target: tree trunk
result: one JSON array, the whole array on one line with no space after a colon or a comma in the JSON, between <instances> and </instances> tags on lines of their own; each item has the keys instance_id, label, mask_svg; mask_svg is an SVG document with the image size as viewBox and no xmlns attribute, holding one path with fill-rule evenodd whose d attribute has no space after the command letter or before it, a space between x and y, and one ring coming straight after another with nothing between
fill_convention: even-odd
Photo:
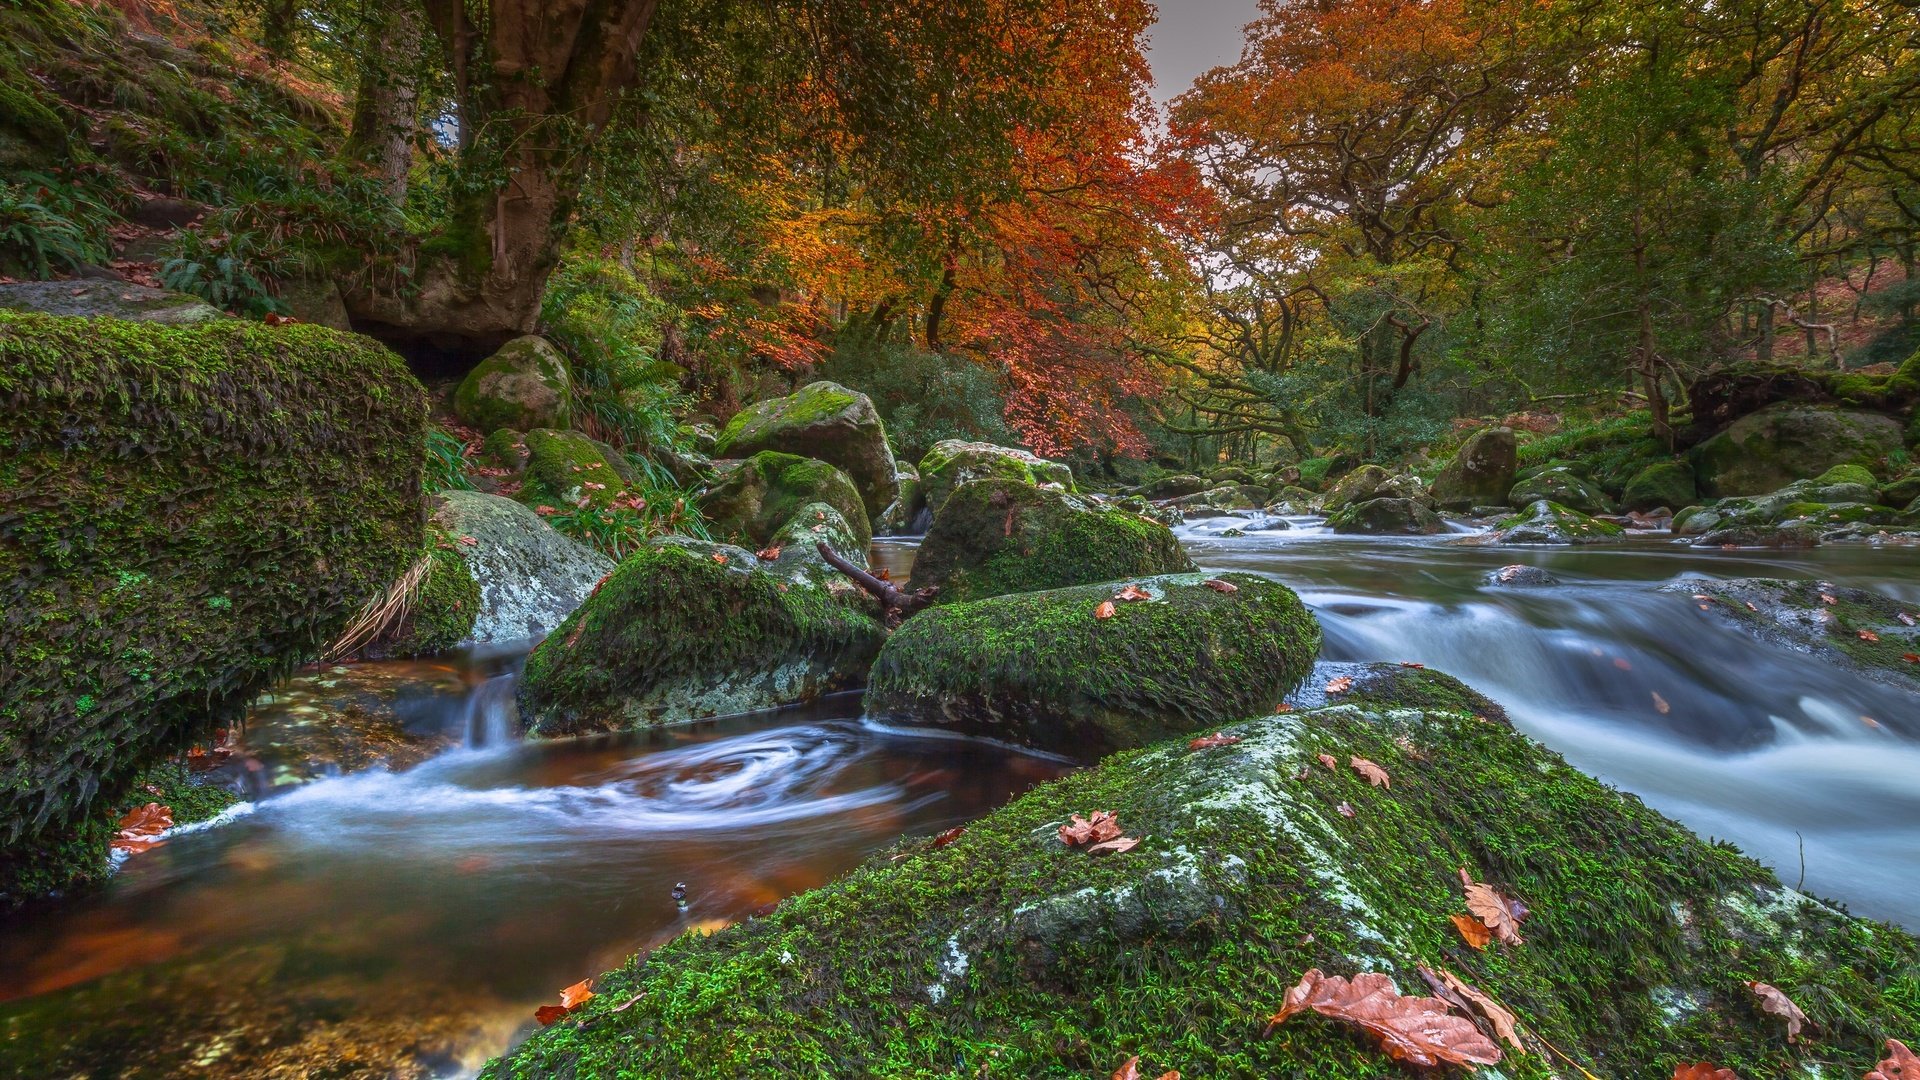
<instances>
[{"instance_id":1,"label":"tree trunk","mask_svg":"<svg viewBox=\"0 0 1920 1080\"><path fill-rule=\"evenodd\" d=\"M425 30L419 13L409 5L397 3L367 23L364 31L371 39L368 53L364 58L356 92L351 132L345 151L349 157L374 167L396 205L405 201L417 123L420 49Z\"/></svg>"},{"instance_id":2,"label":"tree trunk","mask_svg":"<svg viewBox=\"0 0 1920 1080\"><path fill-rule=\"evenodd\" d=\"M946 304L955 286L956 276L955 264L951 254L943 271L940 283L929 303L926 319L925 338L927 351L936 353L942 351L941 330Z\"/></svg>"},{"instance_id":3,"label":"tree trunk","mask_svg":"<svg viewBox=\"0 0 1920 1080\"><path fill-rule=\"evenodd\" d=\"M297 18L297 5L291 0L266 0L262 14L262 43L268 53L276 60L283 61L291 57L294 47L294 35Z\"/></svg>"}]
</instances>

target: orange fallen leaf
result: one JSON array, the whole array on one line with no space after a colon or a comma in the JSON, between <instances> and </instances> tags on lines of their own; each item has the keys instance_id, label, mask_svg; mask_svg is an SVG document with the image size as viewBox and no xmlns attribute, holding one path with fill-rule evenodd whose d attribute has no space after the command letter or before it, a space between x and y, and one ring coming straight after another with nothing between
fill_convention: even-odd
<instances>
[{"instance_id":1,"label":"orange fallen leaf","mask_svg":"<svg viewBox=\"0 0 1920 1080\"><path fill-rule=\"evenodd\" d=\"M535 1020L543 1026L548 1026L581 1007L595 996L590 988L591 978L571 985L560 991L560 1005L544 1005L536 1010Z\"/></svg>"},{"instance_id":2,"label":"orange fallen leaf","mask_svg":"<svg viewBox=\"0 0 1920 1080\"><path fill-rule=\"evenodd\" d=\"M1129 584L1114 595L1114 599L1122 602L1141 601L1152 599L1152 595L1149 591L1134 584Z\"/></svg>"},{"instance_id":3,"label":"orange fallen leaf","mask_svg":"<svg viewBox=\"0 0 1920 1080\"><path fill-rule=\"evenodd\" d=\"M561 1006L549 1004L539 1007L534 1014L537 1022L543 1027L549 1026L568 1015L569 1010Z\"/></svg>"},{"instance_id":4,"label":"orange fallen leaf","mask_svg":"<svg viewBox=\"0 0 1920 1080\"><path fill-rule=\"evenodd\" d=\"M1202 584L1206 587L1222 594L1230 594L1238 592L1238 587L1230 582L1215 578L1206 580Z\"/></svg>"},{"instance_id":5,"label":"orange fallen leaf","mask_svg":"<svg viewBox=\"0 0 1920 1080\"><path fill-rule=\"evenodd\" d=\"M1137 846L1141 841L1137 838L1121 836L1113 839L1093 844L1086 848L1087 853L1091 855L1110 854L1117 854L1126 852Z\"/></svg>"},{"instance_id":6,"label":"orange fallen leaf","mask_svg":"<svg viewBox=\"0 0 1920 1080\"><path fill-rule=\"evenodd\" d=\"M1121 1067L1112 1074L1111 1080L1144 1080L1144 1076L1139 1070L1138 1063L1140 1059L1138 1055L1133 1055ZM1157 1080L1181 1080L1181 1074L1176 1070L1170 1070L1158 1076Z\"/></svg>"},{"instance_id":7,"label":"orange fallen leaf","mask_svg":"<svg viewBox=\"0 0 1920 1080\"><path fill-rule=\"evenodd\" d=\"M1870 642L1878 642L1880 639L1878 634L1872 631L1863 629L1857 632L1858 638L1863 641Z\"/></svg>"},{"instance_id":8,"label":"orange fallen leaf","mask_svg":"<svg viewBox=\"0 0 1920 1080\"><path fill-rule=\"evenodd\" d=\"M1095 618L1101 620L1112 618L1116 612L1116 608L1113 602L1109 600L1103 602L1097 606L1094 612Z\"/></svg>"},{"instance_id":9,"label":"orange fallen leaf","mask_svg":"<svg viewBox=\"0 0 1920 1080\"><path fill-rule=\"evenodd\" d=\"M1385 788L1390 788L1390 776L1382 767L1367 759L1356 756L1350 756L1350 766L1368 781L1370 785Z\"/></svg>"},{"instance_id":10,"label":"orange fallen leaf","mask_svg":"<svg viewBox=\"0 0 1920 1080\"><path fill-rule=\"evenodd\" d=\"M1401 996L1387 975L1363 972L1350 979L1325 976L1318 968L1307 971L1299 983L1286 993L1281 1010L1271 1019L1268 1029L1307 1009L1360 1027L1379 1039L1383 1049L1390 1057L1428 1068L1444 1062L1458 1064L1496 1064L1503 1058L1499 1046L1484 1036L1470 1020L1450 1014L1448 1003L1435 998Z\"/></svg>"},{"instance_id":11,"label":"orange fallen leaf","mask_svg":"<svg viewBox=\"0 0 1920 1080\"><path fill-rule=\"evenodd\" d=\"M711 560L717 564L724 564L728 562L728 558L724 553L716 552L711 554Z\"/></svg>"},{"instance_id":12,"label":"orange fallen leaf","mask_svg":"<svg viewBox=\"0 0 1920 1080\"><path fill-rule=\"evenodd\" d=\"M1914 653L1903 653L1901 659L1909 664L1920 664L1920 654Z\"/></svg>"},{"instance_id":13,"label":"orange fallen leaf","mask_svg":"<svg viewBox=\"0 0 1920 1080\"><path fill-rule=\"evenodd\" d=\"M1522 1055L1527 1052L1519 1037L1517 1017L1489 996L1461 980L1444 968L1435 971L1420 966L1419 973L1431 984L1437 983L1452 994L1465 1001L1470 1013L1477 1013L1486 1019L1493 1028L1497 1038L1509 1044Z\"/></svg>"},{"instance_id":14,"label":"orange fallen leaf","mask_svg":"<svg viewBox=\"0 0 1920 1080\"><path fill-rule=\"evenodd\" d=\"M1058 828L1058 834L1063 843L1071 847L1103 842L1119 837L1122 831L1115 814L1109 811L1096 811L1087 819L1076 813L1070 815L1069 823Z\"/></svg>"},{"instance_id":15,"label":"orange fallen leaf","mask_svg":"<svg viewBox=\"0 0 1920 1080\"><path fill-rule=\"evenodd\" d=\"M1509 897L1485 883L1474 882L1463 867L1459 872L1462 881L1467 907L1499 940L1508 945L1524 944L1518 929L1529 913L1525 905L1517 899Z\"/></svg>"},{"instance_id":16,"label":"orange fallen leaf","mask_svg":"<svg viewBox=\"0 0 1920 1080\"><path fill-rule=\"evenodd\" d=\"M1189 750L1200 750L1235 744L1241 741L1241 737L1221 734L1216 734L1193 739L1188 745Z\"/></svg>"},{"instance_id":17,"label":"orange fallen leaf","mask_svg":"<svg viewBox=\"0 0 1920 1080\"><path fill-rule=\"evenodd\" d=\"M1673 1080L1741 1080L1732 1070L1718 1067L1710 1063L1699 1062L1695 1063L1676 1065Z\"/></svg>"},{"instance_id":18,"label":"orange fallen leaf","mask_svg":"<svg viewBox=\"0 0 1920 1080\"><path fill-rule=\"evenodd\" d=\"M1670 714L1671 709L1670 704L1656 691L1650 692L1656 711L1662 715Z\"/></svg>"},{"instance_id":19,"label":"orange fallen leaf","mask_svg":"<svg viewBox=\"0 0 1920 1080\"><path fill-rule=\"evenodd\" d=\"M1316 756L1320 763L1329 771L1337 771L1338 765L1337 760L1330 754L1321 753Z\"/></svg>"},{"instance_id":20,"label":"orange fallen leaf","mask_svg":"<svg viewBox=\"0 0 1920 1080\"><path fill-rule=\"evenodd\" d=\"M782 546L778 545L774 545L762 549L755 554L757 558L768 561L774 561L780 558L782 550Z\"/></svg>"},{"instance_id":21,"label":"orange fallen leaf","mask_svg":"<svg viewBox=\"0 0 1920 1080\"><path fill-rule=\"evenodd\" d=\"M110 845L112 849L129 853L143 852L165 842L160 836L173 825L170 807L157 803L147 803L128 812L119 822L119 829Z\"/></svg>"},{"instance_id":22,"label":"orange fallen leaf","mask_svg":"<svg viewBox=\"0 0 1920 1080\"><path fill-rule=\"evenodd\" d=\"M1294 709L1292 705L1282 702L1274 706L1273 711L1276 714L1283 714L1292 712Z\"/></svg>"},{"instance_id":23,"label":"orange fallen leaf","mask_svg":"<svg viewBox=\"0 0 1920 1080\"><path fill-rule=\"evenodd\" d=\"M1899 1040L1890 1038L1885 1042L1889 1057L1879 1062L1875 1070L1867 1074L1862 1080L1920 1080L1920 1057Z\"/></svg>"},{"instance_id":24,"label":"orange fallen leaf","mask_svg":"<svg viewBox=\"0 0 1920 1080\"><path fill-rule=\"evenodd\" d=\"M1803 1027L1807 1022L1807 1017L1787 995L1776 987L1761 981L1749 981L1747 985L1759 1001L1762 1011L1782 1017L1786 1023L1789 1043L1796 1042Z\"/></svg>"},{"instance_id":25,"label":"orange fallen leaf","mask_svg":"<svg viewBox=\"0 0 1920 1080\"><path fill-rule=\"evenodd\" d=\"M1455 914L1449 917L1465 941L1471 946L1477 949L1485 949L1492 938L1492 931L1477 919L1469 916Z\"/></svg>"},{"instance_id":26,"label":"orange fallen leaf","mask_svg":"<svg viewBox=\"0 0 1920 1080\"><path fill-rule=\"evenodd\" d=\"M1348 676L1338 676L1328 681L1325 688L1327 694L1341 694L1350 690L1353 685L1353 679Z\"/></svg>"},{"instance_id":27,"label":"orange fallen leaf","mask_svg":"<svg viewBox=\"0 0 1920 1080\"><path fill-rule=\"evenodd\" d=\"M1831 594L1821 593L1820 598L1824 605L1831 606L1837 605L1837 598Z\"/></svg>"}]
</instances>

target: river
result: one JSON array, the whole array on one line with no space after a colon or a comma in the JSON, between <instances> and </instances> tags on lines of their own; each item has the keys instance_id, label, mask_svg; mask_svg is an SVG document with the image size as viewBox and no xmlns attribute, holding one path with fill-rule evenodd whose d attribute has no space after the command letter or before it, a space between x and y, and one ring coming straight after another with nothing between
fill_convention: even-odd
<instances>
[{"instance_id":1,"label":"river","mask_svg":"<svg viewBox=\"0 0 1920 1080\"><path fill-rule=\"evenodd\" d=\"M1066 765L982 741L920 736L861 719L855 695L809 709L735 718L646 735L523 744L511 739L511 654L448 663L360 665L337 684L378 679L425 759L407 769L291 778L268 756L247 775L259 799L130 860L103 894L26 911L0 929L0 1077L465 1076L531 1029L531 1012L568 985L677 934L721 927L841 873L904 835L926 835L980 816ZM1695 550L1652 539L1573 549L1456 546L1441 538L1345 538L1297 518L1293 528L1222 538L1219 518L1179 530L1202 567L1267 573L1296 588L1322 619L1325 659L1413 661L1457 675L1507 707L1517 725L1589 771L1861 914L1920 927L1920 718L1915 696L1842 675L1814 658L1734 632L1659 585L1690 577L1788 576L1875 588L1920 605L1920 551L1838 546L1795 552ZM280 724L324 727L352 710L325 672L255 720L255 736ZM1546 568L1560 584L1527 590L1487 585L1488 571L1516 561ZM875 554L903 579L912 544L883 541Z\"/></svg>"}]
</instances>

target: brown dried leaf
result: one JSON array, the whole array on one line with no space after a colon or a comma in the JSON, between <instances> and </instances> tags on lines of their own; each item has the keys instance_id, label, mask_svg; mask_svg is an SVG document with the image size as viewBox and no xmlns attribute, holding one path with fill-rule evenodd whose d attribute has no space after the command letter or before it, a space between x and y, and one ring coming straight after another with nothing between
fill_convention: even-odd
<instances>
[{"instance_id":1,"label":"brown dried leaf","mask_svg":"<svg viewBox=\"0 0 1920 1080\"><path fill-rule=\"evenodd\" d=\"M1778 988L1764 982L1750 981L1746 983L1759 1001L1762 1011L1782 1017L1786 1021L1789 1043L1796 1042L1803 1027L1808 1021L1806 1015Z\"/></svg>"},{"instance_id":2,"label":"brown dried leaf","mask_svg":"<svg viewBox=\"0 0 1920 1080\"><path fill-rule=\"evenodd\" d=\"M1477 949L1484 949L1492 938L1492 931L1482 922L1469 916L1455 914L1449 917L1465 941L1471 946Z\"/></svg>"},{"instance_id":3,"label":"brown dried leaf","mask_svg":"<svg viewBox=\"0 0 1920 1080\"><path fill-rule=\"evenodd\" d=\"M1238 587L1232 583L1215 578L1206 580L1202 584L1206 587L1222 594L1231 594L1238 592Z\"/></svg>"},{"instance_id":4,"label":"brown dried leaf","mask_svg":"<svg viewBox=\"0 0 1920 1080\"><path fill-rule=\"evenodd\" d=\"M723 553L716 552L711 555L711 560L717 564L724 564L728 562L728 557Z\"/></svg>"},{"instance_id":5,"label":"brown dried leaf","mask_svg":"<svg viewBox=\"0 0 1920 1080\"><path fill-rule=\"evenodd\" d=\"M1898 1040L1890 1038L1886 1042L1888 1057L1880 1062L1875 1070L1866 1074L1863 1080L1920 1080L1920 1057Z\"/></svg>"},{"instance_id":6,"label":"brown dried leaf","mask_svg":"<svg viewBox=\"0 0 1920 1080\"><path fill-rule=\"evenodd\" d=\"M1666 715L1670 713L1671 707L1664 697L1654 690L1651 694L1655 709L1660 715Z\"/></svg>"},{"instance_id":7,"label":"brown dried leaf","mask_svg":"<svg viewBox=\"0 0 1920 1080\"><path fill-rule=\"evenodd\" d=\"M1433 998L1401 996L1387 975L1363 972L1350 979L1326 976L1318 969L1312 969L1286 994L1281 1010L1270 1020L1270 1028L1307 1009L1356 1025L1378 1038L1384 1051L1391 1057L1429 1068L1443 1062L1457 1064L1496 1064L1503 1058L1500 1048L1467 1019L1449 1014L1447 1002Z\"/></svg>"},{"instance_id":8,"label":"brown dried leaf","mask_svg":"<svg viewBox=\"0 0 1920 1080\"><path fill-rule=\"evenodd\" d=\"M1110 854L1119 854L1130 850L1142 842L1137 838L1121 836L1114 839L1096 843L1086 848L1087 853L1091 855Z\"/></svg>"},{"instance_id":9,"label":"brown dried leaf","mask_svg":"<svg viewBox=\"0 0 1920 1080\"><path fill-rule=\"evenodd\" d=\"M130 853L144 852L165 842L159 837L173 825L170 807L157 803L147 803L128 812L119 822L119 829L110 845L112 849Z\"/></svg>"},{"instance_id":10,"label":"brown dried leaf","mask_svg":"<svg viewBox=\"0 0 1920 1080\"><path fill-rule=\"evenodd\" d=\"M1097 606L1094 612L1095 618L1101 620L1112 618L1116 612L1116 608L1113 602L1109 600L1103 602Z\"/></svg>"},{"instance_id":11,"label":"brown dried leaf","mask_svg":"<svg viewBox=\"0 0 1920 1080\"><path fill-rule=\"evenodd\" d=\"M1350 690L1353 685L1353 679L1348 676L1340 676L1329 680L1324 691L1329 694L1341 694Z\"/></svg>"},{"instance_id":12,"label":"brown dried leaf","mask_svg":"<svg viewBox=\"0 0 1920 1080\"><path fill-rule=\"evenodd\" d=\"M1342 801L1334 809L1343 816L1350 819L1355 817L1355 812L1348 802Z\"/></svg>"},{"instance_id":13,"label":"brown dried leaf","mask_svg":"<svg viewBox=\"0 0 1920 1080\"><path fill-rule=\"evenodd\" d=\"M1115 814L1109 811L1096 811L1088 818L1083 818L1078 814L1071 814L1067 825L1059 826L1058 833L1062 842L1070 846L1076 846L1107 841L1120 836L1122 831Z\"/></svg>"},{"instance_id":14,"label":"brown dried leaf","mask_svg":"<svg viewBox=\"0 0 1920 1080\"><path fill-rule=\"evenodd\" d=\"M1503 894L1488 884L1467 880L1464 884L1466 903L1471 913L1487 926L1499 940L1508 945L1519 945L1525 943L1518 930L1528 913L1524 904Z\"/></svg>"},{"instance_id":15,"label":"brown dried leaf","mask_svg":"<svg viewBox=\"0 0 1920 1080\"><path fill-rule=\"evenodd\" d=\"M1329 771L1337 771L1338 767L1338 762L1333 756L1329 754L1322 753L1317 755L1317 760Z\"/></svg>"},{"instance_id":16,"label":"brown dried leaf","mask_svg":"<svg viewBox=\"0 0 1920 1080\"><path fill-rule=\"evenodd\" d=\"M1188 745L1189 750L1200 750L1235 744L1242 741L1241 737L1222 734L1215 734L1192 739Z\"/></svg>"},{"instance_id":17,"label":"brown dried leaf","mask_svg":"<svg viewBox=\"0 0 1920 1080\"><path fill-rule=\"evenodd\" d=\"M1872 643L1880 640L1879 635L1872 631L1863 629L1857 632L1858 638L1863 641Z\"/></svg>"},{"instance_id":18,"label":"brown dried leaf","mask_svg":"<svg viewBox=\"0 0 1920 1080\"><path fill-rule=\"evenodd\" d=\"M966 826L957 826L944 831L933 838L931 847L936 850L949 845L958 839L966 830Z\"/></svg>"},{"instance_id":19,"label":"brown dried leaf","mask_svg":"<svg viewBox=\"0 0 1920 1080\"><path fill-rule=\"evenodd\" d=\"M1821 593L1820 596L1822 603L1828 606L1835 606L1838 602L1836 597L1830 594L1825 593Z\"/></svg>"},{"instance_id":20,"label":"brown dried leaf","mask_svg":"<svg viewBox=\"0 0 1920 1080\"><path fill-rule=\"evenodd\" d=\"M1294 711L1294 707L1287 703L1283 702L1273 706L1273 713L1278 714L1290 713Z\"/></svg>"},{"instance_id":21,"label":"brown dried leaf","mask_svg":"<svg viewBox=\"0 0 1920 1080\"><path fill-rule=\"evenodd\" d=\"M1492 1025L1498 1039L1509 1044L1523 1056L1527 1051L1519 1039L1517 1017L1489 996L1459 979L1443 967L1437 973L1440 980L1450 991L1467 1001L1472 1007L1470 1011L1478 1013ZM1428 974L1426 968L1421 968L1422 975Z\"/></svg>"},{"instance_id":22,"label":"brown dried leaf","mask_svg":"<svg viewBox=\"0 0 1920 1080\"><path fill-rule=\"evenodd\" d=\"M757 558L768 561L774 561L779 559L783 550L781 545L773 545L762 549L756 553Z\"/></svg>"},{"instance_id":23,"label":"brown dried leaf","mask_svg":"<svg viewBox=\"0 0 1920 1080\"><path fill-rule=\"evenodd\" d=\"M1126 602L1151 600L1153 596L1149 591L1134 584L1129 584L1113 596L1115 600Z\"/></svg>"},{"instance_id":24,"label":"brown dried leaf","mask_svg":"<svg viewBox=\"0 0 1920 1080\"><path fill-rule=\"evenodd\" d=\"M1390 789L1390 776L1382 767L1367 759L1356 756L1350 756L1350 766L1368 781L1371 785Z\"/></svg>"},{"instance_id":25,"label":"brown dried leaf","mask_svg":"<svg viewBox=\"0 0 1920 1080\"><path fill-rule=\"evenodd\" d=\"M1909 664L1920 664L1920 653L1903 653L1901 659Z\"/></svg>"},{"instance_id":26,"label":"brown dried leaf","mask_svg":"<svg viewBox=\"0 0 1920 1080\"><path fill-rule=\"evenodd\" d=\"M1673 1080L1741 1080L1732 1070L1718 1067L1710 1063L1699 1062L1695 1063L1676 1065Z\"/></svg>"},{"instance_id":27,"label":"brown dried leaf","mask_svg":"<svg viewBox=\"0 0 1920 1080\"><path fill-rule=\"evenodd\" d=\"M1112 1074L1111 1080L1144 1080L1143 1075L1139 1070L1138 1063L1140 1059L1138 1055L1133 1055L1121 1067ZM1180 1073L1176 1070L1170 1070L1160 1075L1159 1080L1181 1080Z\"/></svg>"}]
</instances>

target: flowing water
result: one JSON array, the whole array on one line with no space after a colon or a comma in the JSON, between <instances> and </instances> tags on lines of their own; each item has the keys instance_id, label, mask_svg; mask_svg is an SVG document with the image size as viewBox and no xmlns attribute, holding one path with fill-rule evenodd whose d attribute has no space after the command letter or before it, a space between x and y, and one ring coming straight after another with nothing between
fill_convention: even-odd
<instances>
[{"instance_id":1,"label":"flowing water","mask_svg":"<svg viewBox=\"0 0 1920 1080\"><path fill-rule=\"evenodd\" d=\"M257 800L128 861L104 894L12 915L0 933L0 1076L464 1076L530 1029L532 1011L566 986L685 931L723 926L836 876L903 835L927 834L979 816L1065 766L982 741L923 737L860 720L857 699L643 735L521 745L512 738L513 655L449 664L374 664L307 674L255 714L245 752L221 768ZM1299 590L1325 627L1324 659L1416 661L1459 676L1507 707L1518 727L1704 834L1730 840L1810 890L1845 901L1859 914L1920 925L1920 699L1731 630L1659 585L1690 577L1787 576L1874 588L1920 604L1920 552L1845 546L1798 552L1700 551L1649 540L1578 549L1457 547L1444 538L1336 538L1302 518L1290 529L1223 538L1221 518L1180 530L1203 567L1268 573ZM1486 586L1488 571L1517 561L1547 568L1561 584L1529 590ZM904 580L913 544L882 542L876 560Z\"/></svg>"}]
</instances>

